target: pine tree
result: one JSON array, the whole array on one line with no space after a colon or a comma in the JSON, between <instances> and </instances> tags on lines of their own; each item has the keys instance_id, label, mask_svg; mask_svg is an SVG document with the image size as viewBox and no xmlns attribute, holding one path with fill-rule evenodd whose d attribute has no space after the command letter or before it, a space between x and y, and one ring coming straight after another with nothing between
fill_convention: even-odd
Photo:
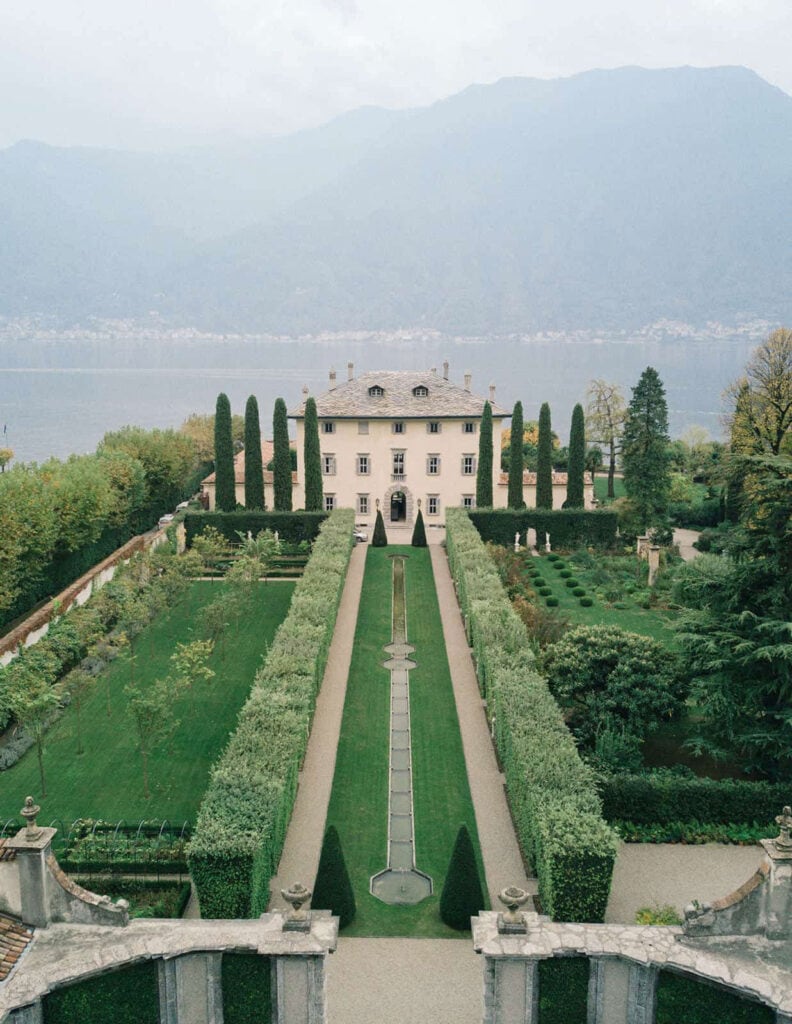
<instances>
[{"instance_id":1,"label":"pine tree","mask_svg":"<svg viewBox=\"0 0 792 1024\"><path fill-rule=\"evenodd\" d=\"M245 509L264 509L264 490L260 426L258 405L255 396L251 395L247 401L245 412L245 435L244 454L245 476Z\"/></svg>"},{"instance_id":2,"label":"pine tree","mask_svg":"<svg viewBox=\"0 0 792 1024\"><path fill-rule=\"evenodd\" d=\"M333 914L339 917L339 926L342 930L354 920L356 913L356 904L353 889L344 858L339 836L335 827L331 825L325 833L320 856L320 860L312 896L312 905L318 909L330 910Z\"/></svg>"},{"instance_id":3,"label":"pine tree","mask_svg":"<svg viewBox=\"0 0 792 1024\"><path fill-rule=\"evenodd\" d=\"M217 510L225 512L235 511L236 506L235 475L230 402L226 394L222 393L217 397L214 429L215 451L215 503Z\"/></svg>"},{"instance_id":4,"label":"pine tree","mask_svg":"<svg viewBox=\"0 0 792 1024\"><path fill-rule=\"evenodd\" d=\"M376 515L375 524L371 543L373 547L386 547L388 542L384 522L381 511L378 508Z\"/></svg>"},{"instance_id":5,"label":"pine tree","mask_svg":"<svg viewBox=\"0 0 792 1024\"><path fill-rule=\"evenodd\" d=\"M472 842L467 827L463 825L459 828L440 900L440 915L443 922L453 929L462 931L470 929L470 918L478 914L484 906L484 901L479 873Z\"/></svg>"},{"instance_id":6,"label":"pine tree","mask_svg":"<svg viewBox=\"0 0 792 1024\"><path fill-rule=\"evenodd\" d=\"M652 524L662 523L666 517L670 484L668 417L664 388L657 372L651 367L646 368L632 392L624 428L622 448L622 460L625 489L634 506L641 527L645 530Z\"/></svg>"},{"instance_id":7,"label":"pine tree","mask_svg":"<svg viewBox=\"0 0 792 1024\"><path fill-rule=\"evenodd\" d=\"M484 405L480 426L478 462L476 488L476 504L478 508L493 508L493 488L492 484L493 466L493 438L492 415L490 404L487 400Z\"/></svg>"},{"instance_id":8,"label":"pine tree","mask_svg":"<svg viewBox=\"0 0 792 1024\"><path fill-rule=\"evenodd\" d=\"M305 511L321 511L323 506L323 495L317 410L314 398L309 396L305 405L304 436Z\"/></svg>"},{"instance_id":9,"label":"pine tree","mask_svg":"<svg viewBox=\"0 0 792 1024\"><path fill-rule=\"evenodd\" d=\"M550 407L547 403L543 403L540 410L538 431L537 458L536 507L542 509L552 509L553 505L552 458L552 436Z\"/></svg>"},{"instance_id":10,"label":"pine tree","mask_svg":"<svg viewBox=\"0 0 792 1024\"><path fill-rule=\"evenodd\" d=\"M287 409L283 398L277 398L275 403L273 421L273 441L274 445L273 486L274 496L273 503L275 511L292 511L292 481L291 460L289 443Z\"/></svg>"},{"instance_id":11,"label":"pine tree","mask_svg":"<svg viewBox=\"0 0 792 1024\"><path fill-rule=\"evenodd\" d=\"M422 512L419 508L416 519L411 541L411 545L415 547L427 547L427 542Z\"/></svg>"},{"instance_id":12,"label":"pine tree","mask_svg":"<svg viewBox=\"0 0 792 1024\"><path fill-rule=\"evenodd\" d=\"M523 488L523 477L524 465L523 446L524 424L522 403L517 401L512 412L508 480L508 508L520 509L524 507Z\"/></svg>"},{"instance_id":13,"label":"pine tree","mask_svg":"<svg viewBox=\"0 0 792 1024\"><path fill-rule=\"evenodd\" d=\"M567 494L564 508L584 508L585 446L585 423L583 410L581 404L576 404L573 410L570 433L569 450L567 468L568 477L567 482Z\"/></svg>"}]
</instances>

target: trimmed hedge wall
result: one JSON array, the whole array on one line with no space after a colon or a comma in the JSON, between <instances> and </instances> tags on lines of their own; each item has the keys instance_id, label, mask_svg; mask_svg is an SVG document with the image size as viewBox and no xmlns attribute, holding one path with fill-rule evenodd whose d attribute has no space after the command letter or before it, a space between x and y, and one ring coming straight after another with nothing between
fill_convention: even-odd
<instances>
[{"instance_id":1,"label":"trimmed hedge wall","mask_svg":"<svg viewBox=\"0 0 792 1024\"><path fill-rule=\"evenodd\" d=\"M158 969L157 962L151 960L87 979L54 991L45 996L43 1002L43 1024L154 1024L160 1024Z\"/></svg>"},{"instance_id":2,"label":"trimmed hedge wall","mask_svg":"<svg viewBox=\"0 0 792 1024\"><path fill-rule=\"evenodd\" d=\"M757 1024L774 1024L777 1015L768 1006L744 998L735 991L691 977L664 970L660 972L657 989L656 1024Z\"/></svg>"},{"instance_id":3,"label":"trimmed hedge wall","mask_svg":"<svg viewBox=\"0 0 792 1024\"><path fill-rule=\"evenodd\" d=\"M681 777L662 772L649 775L619 774L605 778L602 786L603 812L607 821L629 821L639 824L667 824L683 821L694 821L718 824L772 823L782 807L792 802L792 783L774 783L759 781Z\"/></svg>"},{"instance_id":4,"label":"trimmed hedge wall","mask_svg":"<svg viewBox=\"0 0 792 1024\"><path fill-rule=\"evenodd\" d=\"M549 509L495 510L469 510L468 515L483 539L507 547L513 546L516 532L523 534L529 529L535 529L540 546L544 546L544 534L549 532L551 545L555 548L573 548L583 546L606 548L615 546L618 520L617 513L609 510Z\"/></svg>"},{"instance_id":5,"label":"trimmed hedge wall","mask_svg":"<svg viewBox=\"0 0 792 1024\"><path fill-rule=\"evenodd\" d=\"M296 793L298 769L305 752L317 693L321 683L352 546L354 518L352 510L337 510L323 524L302 578L296 585L288 616L279 628L265 662L256 675L251 694L240 713L237 727L211 776L188 852L188 861L204 918L238 918L259 916L268 906L270 878L277 868Z\"/></svg>"},{"instance_id":6,"label":"trimmed hedge wall","mask_svg":"<svg viewBox=\"0 0 792 1024\"><path fill-rule=\"evenodd\" d=\"M202 532L210 524L231 543L239 544L238 531L246 535L249 531L255 536L263 530L277 531L281 540L291 543L298 543L305 540L313 541L317 535L322 523L328 518L328 514L323 512L302 512L247 511L243 510L232 512L188 512L184 520L187 548L191 547L194 537Z\"/></svg>"},{"instance_id":7,"label":"trimmed hedge wall","mask_svg":"<svg viewBox=\"0 0 792 1024\"><path fill-rule=\"evenodd\" d=\"M446 514L446 539L449 562L472 645L482 694L487 698L490 721L494 720L495 742L505 776L515 825L524 852L534 865L544 912L558 921L602 921L605 912L617 846L615 835L603 819L593 771L580 759L573 739L543 678L538 674L523 625L511 605L479 534L465 511L451 508Z\"/></svg>"},{"instance_id":8,"label":"trimmed hedge wall","mask_svg":"<svg viewBox=\"0 0 792 1024\"><path fill-rule=\"evenodd\" d=\"M584 956L550 957L540 960L538 965L539 983L539 1005L538 1024L587 1024L588 1016L589 959Z\"/></svg>"},{"instance_id":9,"label":"trimmed hedge wall","mask_svg":"<svg viewBox=\"0 0 792 1024\"><path fill-rule=\"evenodd\" d=\"M270 1024L272 1017L272 998L271 985L272 963L271 958L253 953L224 953L221 960L223 1000L223 1024Z\"/></svg>"}]
</instances>

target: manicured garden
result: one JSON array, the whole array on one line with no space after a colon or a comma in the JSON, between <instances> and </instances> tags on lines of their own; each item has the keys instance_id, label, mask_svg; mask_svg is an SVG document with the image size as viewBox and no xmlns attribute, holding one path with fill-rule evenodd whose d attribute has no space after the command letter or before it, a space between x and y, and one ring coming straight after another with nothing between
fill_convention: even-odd
<instances>
[{"instance_id":1,"label":"manicured garden","mask_svg":"<svg viewBox=\"0 0 792 1024\"><path fill-rule=\"evenodd\" d=\"M217 642L207 664L216 673L212 679L196 681L189 693L182 689L172 700L177 725L170 736L153 748L149 756L151 798L145 799L137 735L125 689L133 678L134 684L143 694L174 670L170 660L177 644L202 638L198 625L198 612L224 592L225 583L194 582L176 605L156 617L135 639L133 669L128 648L88 684L81 698L80 721L84 753L78 754L78 717L75 702L47 733L43 756L47 782L47 797L42 798L35 748L4 773L0 809L3 818L16 817L26 794L35 794L42 807L41 821L58 820L67 826L76 818L99 818L112 821L157 818L178 822L194 820L209 777L209 769L220 754L250 689L262 656L288 610L294 584L286 582L253 585L247 611L227 628L224 642Z\"/></svg>"},{"instance_id":2,"label":"manicured garden","mask_svg":"<svg viewBox=\"0 0 792 1024\"><path fill-rule=\"evenodd\" d=\"M439 899L460 824L467 824L484 881L474 817L428 548L395 547L369 548L327 823L337 829L354 892L357 912L345 935L457 936L439 918ZM434 894L415 906L391 906L369 895L370 877L387 866L388 764L390 709L390 672L381 666L387 655L382 649L391 640L391 557L394 553L407 555L406 568L408 642L416 648L411 658L418 666L409 672L413 762L413 789L417 867L433 878Z\"/></svg>"}]
</instances>

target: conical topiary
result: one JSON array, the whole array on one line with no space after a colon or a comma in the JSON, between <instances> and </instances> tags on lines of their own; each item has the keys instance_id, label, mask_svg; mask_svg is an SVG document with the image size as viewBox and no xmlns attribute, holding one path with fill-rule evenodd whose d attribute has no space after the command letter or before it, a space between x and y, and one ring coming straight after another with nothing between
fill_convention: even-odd
<instances>
[{"instance_id":1,"label":"conical topiary","mask_svg":"<svg viewBox=\"0 0 792 1024\"><path fill-rule=\"evenodd\" d=\"M484 905L484 901L480 879L473 846L467 827L463 825L459 828L440 900L440 915L443 922L453 929L462 931L470 929L470 918L480 912Z\"/></svg>"},{"instance_id":2,"label":"conical topiary","mask_svg":"<svg viewBox=\"0 0 792 1024\"><path fill-rule=\"evenodd\" d=\"M415 547L427 547L427 542L423 518L421 510L419 509L416 519L411 541L411 545Z\"/></svg>"},{"instance_id":3,"label":"conical topiary","mask_svg":"<svg viewBox=\"0 0 792 1024\"><path fill-rule=\"evenodd\" d=\"M343 928L354 920L356 913L356 903L350 878L347 870L339 837L336 828L331 825L325 833L322 846L319 865L312 895L312 906L318 909L328 909L339 918L339 927Z\"/></svg>"},{"instance_id":4,"label":"conical topiary","mask_svg":"<svg viewBox=\"0 0 792 1024\"><path fill-rule=\"evenodd\" d=\"M375 524L371 543L373 547L385 547L388 543L384 522L381 511L377 509Z\"/></svg>"}]
</instances>

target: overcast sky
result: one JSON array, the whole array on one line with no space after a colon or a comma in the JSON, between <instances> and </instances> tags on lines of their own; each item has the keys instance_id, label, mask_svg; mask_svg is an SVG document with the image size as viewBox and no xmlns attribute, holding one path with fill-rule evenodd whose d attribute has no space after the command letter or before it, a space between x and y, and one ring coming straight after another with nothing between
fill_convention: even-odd
<instances>
[{"instance_id":1,"label":"overcast sky","mask_svg":"<svg viewBox=\"0 0 792 1024\"><path fill-rule=\"evenodd\" d=\"M792 95L792 0L509 0L169 0L37 0L33 3L0 0L0 148L29 137L56 144L154 148L289 131L316 124L364 103L400 108L428 104L476 82L491 82L505 76L558 77L593 68L635 64L649 67L745 65Z\"/></svg>"}]
</instances>

